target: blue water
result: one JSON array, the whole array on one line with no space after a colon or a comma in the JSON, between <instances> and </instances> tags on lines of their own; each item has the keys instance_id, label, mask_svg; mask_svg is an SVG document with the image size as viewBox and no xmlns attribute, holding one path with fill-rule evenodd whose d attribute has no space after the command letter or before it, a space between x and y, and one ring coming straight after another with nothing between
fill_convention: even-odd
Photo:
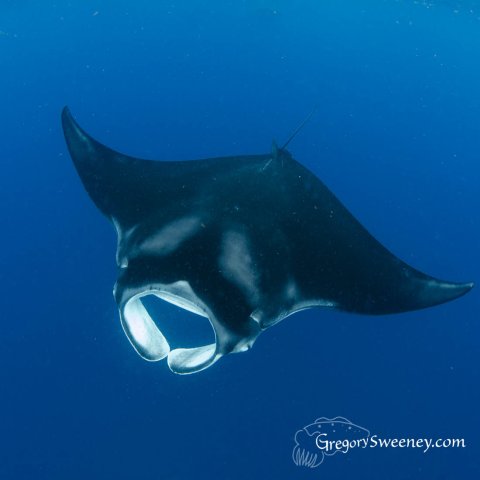
<instances>
[{"instance_id":1,"label":"blue water","mask_svg":"<svg viewBox=\"0 0 480 480\"><path fill-rule=\"evenodd\" d=\"M320 310L305 311L264 332L250 352L228 356L207 371L186 377L173 375L164 363L150 364L138 357L123 334L111 293L116 277L114 231L88 198L69 158L60 127L60 110L66 103L87 131L119 151L146 158L182 159L269 152L272 137L282 143L315 105L317 112L289 147L294 156L318 175L377 238L402 259L429 274L451 280L480 282L479 162L480 142L480 5L473 1L247 0L176 1L118 0L17 2L4 0L0 5L0 219L1 342L0 347L0 479L258 479L267 478L290 479L470 479L479 478L480 330L478 289L457 301L427 310L388 317L365 317ZM317 418L340 415L383 437L465 438L466 448L429 450L370 449L334 455L316 469L297 468L291 459L294 433Z\"/></svg>"}]
</instances>

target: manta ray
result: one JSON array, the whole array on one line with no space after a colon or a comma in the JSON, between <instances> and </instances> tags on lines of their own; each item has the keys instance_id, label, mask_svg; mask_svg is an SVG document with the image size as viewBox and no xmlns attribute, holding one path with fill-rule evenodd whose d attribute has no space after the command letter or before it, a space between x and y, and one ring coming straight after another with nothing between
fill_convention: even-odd
<instances>
[{"instance_id":1,"label":"manta ray","mask_svg":"<svg viewBox=\"0 0 480 480\"><path fill-rule=\"evenodd\" d=\"M113 291L123 330L137 353L148 362L166 359L173 373L190 374L208 368L226 354L245 351L251 348L260 333L298 311L315 307L328 307L359 314L380 315L411 311L444 303L462 296L473 287L473 283L456 283L438 280L415 269L396 257L372 236L313 173L294 159L286 148L274 145L269 154L234 156L185 161L155 161L136 158L119 153L101 144L80 128L66 107L62 114L63 129L69 151L84 187L97 207L114 225L118 238L116 256L119 275ZM151 317L141 299L151 295L208 319L215 334L215 343L192 348L171 348L159 326Z\"/></svg>"}]
</instances>

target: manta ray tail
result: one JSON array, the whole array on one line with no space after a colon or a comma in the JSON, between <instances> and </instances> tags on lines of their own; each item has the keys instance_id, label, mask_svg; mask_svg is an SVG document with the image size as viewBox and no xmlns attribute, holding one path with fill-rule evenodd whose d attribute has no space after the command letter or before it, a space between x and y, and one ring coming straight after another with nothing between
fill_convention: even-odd
<instances>
[{"instance_id":1,"label":"manta ray tail","mask_svg":"<svg viewBox=\"0 0 480 480\"><path fill-rule=\"evenodd\" d=\"M304 119L297 127L293 132L288 139L282 146L279 150L285 150L286 148L290 143L302 129L310 119L316 111L316 107L314 107Z\"/></svg>"}]
</instances>

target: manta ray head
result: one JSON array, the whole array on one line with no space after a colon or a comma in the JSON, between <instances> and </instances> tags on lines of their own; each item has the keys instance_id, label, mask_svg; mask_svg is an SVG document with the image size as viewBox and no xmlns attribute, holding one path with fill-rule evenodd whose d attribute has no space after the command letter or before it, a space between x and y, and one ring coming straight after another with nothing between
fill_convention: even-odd
<instances>
[{"instance_id":1,"label":"manta ray head","mask_svg":"<svg viewBox=\"0 0 480 480\"><path fill-rule=\"evenodd\" d=\"M176 374L186 374L198 372L209 367L225 354L246 351L252 346L261 330L257 322L250 320L249 325L249 331L245 331L240 335L223 324L208 307L194 292L187 281L179 281L169 284L151 284L139 290L125 287L121 278L114 287L114 296L118 304L122 328L134 348L141 357L148 361L160 361L167 357L168 367ZM147 297L152 295L159 299L204 318L208 319L214 333L215 341L211 344L190 348L178 348L171 350L169 343L161 330L161 319L152 317L143 301Z\"/></svg>"}]
</instances>

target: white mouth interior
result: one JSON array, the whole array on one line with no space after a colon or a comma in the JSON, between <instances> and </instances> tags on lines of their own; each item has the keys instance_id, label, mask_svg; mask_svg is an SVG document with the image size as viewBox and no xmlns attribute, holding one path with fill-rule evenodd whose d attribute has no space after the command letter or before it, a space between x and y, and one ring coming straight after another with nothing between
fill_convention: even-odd
<instances>
[{"instance_id":1,"label":"white mouth interior","mask_svg":"<svg viewBox=\"0 0 480 480\"><path fill-rule=\"evenodd\" d=\"M183 374L194 373L209 367L221 356L216 353L216 336L214 343L207 345L191 348L179 348L172 350L166 338L153 319L142 301L143 297L153 295L166 302L192 313L210 320L206 310L196 298L189 299L166 290L149 290L136 295L129 299L120 313L123 328L128 338L138 354L148 361L158 361L168 357L168 366L175 373ZM192 290L181 291L190 297L194 296ZM210 321L214 334L215 332Z\"/></svg>"}]
</instances>

